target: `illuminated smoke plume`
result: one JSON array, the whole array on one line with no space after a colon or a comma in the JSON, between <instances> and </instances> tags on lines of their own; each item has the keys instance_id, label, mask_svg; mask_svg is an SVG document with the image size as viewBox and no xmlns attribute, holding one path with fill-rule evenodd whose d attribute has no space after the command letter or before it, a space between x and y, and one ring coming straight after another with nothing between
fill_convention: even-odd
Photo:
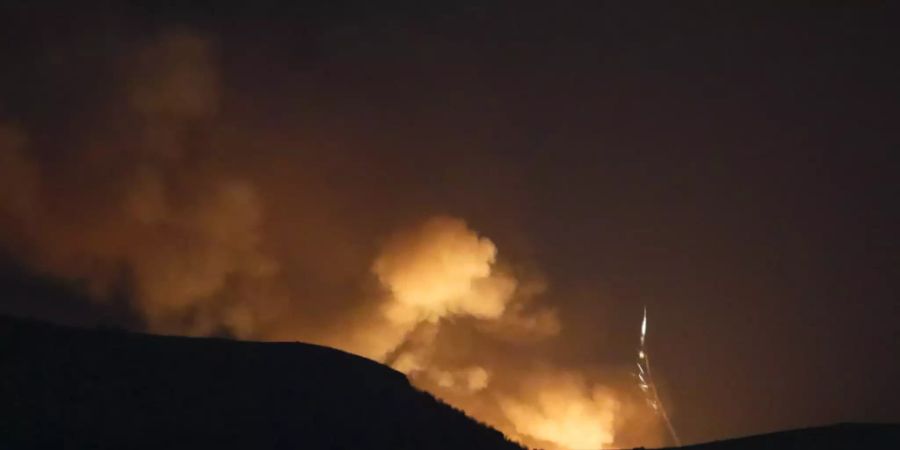
<instances>
[{"instance_id":1,"label":"illuminated smoke plume","mask_svg":"<svg viewBox=\"0 0 900 450\"><path fill-rule=\"evenodd\" d=\"M497 411L486 412L484 416L499 415L504 421L494 424L520 440L553 449L600 449L614 442L615 419L620 402L609 388L588 382L582 374L563 370L544 370L538 374L523 373L493 381L491 364L465 366L452 369L441 367L432 353L442 320L465 317L488 322L503 322L504 314L519 300L516 296L517 280L496 268L497 250L493 243L470 230L462 220L446 217L436 217L427 221L416 230L394 236L376 260L373 270L383 285L389 289L391 296L382 309L391 330L408 330L402 337L404 342L380 354L395 354L390 361L394 367L427 384L443 391L454 392L465 406L467 396L480 395L485 391L496 400ZM512 315L514 323L523 324L523 314ZM525 330L546 338L539 328ZM496 381L500 386L494 390L490 384ZM474 406L468 410L480 410Z\"/></svg>"},{"instance_id":2,"label":"illuminated smoke plume","mask_svg":"<svg viewBox=\"0 0 900 450\"><path fill-rule=\"evenodd\" d=\"M494 267L497 251L493 243L470 230L462 220L446 217L428 219L416 232L393 236L375 262L372 270L379 280L391 293L390 301L384 305L382 312L393 329L410 331L422 323L437 324L441 319L459 316L469 316L481 319L496 319L503 314L516 288L516 280L497 271Z\"/></svg>"},{"instance_id":3,"label":"illuminated smoke plume","mask_svg":"<svg viewBox=\"0 0 900 450\"><path fill-rule=\"evenodd\" d=\"M60 163L35 159L25 139L6 131L2 150L4 183L16 184L4 187L4 209L15 225L6 231L17 231L31 262L50 272L89 281L92 292L102 300L124 279L128 279L136 306L152 331L206 335L225 328L247 337L244 314L248 299L242 291L254 283L265 282L278 271L278 263L260 250L263 213L259 195L252 183L239 177L205 172L187 137L203 122L215 118L218 98L217 75L208 40L192 34L179 33L166 35L137 53L134 74L126 88L124 107L129 125L121 140L106 136L71 151L76 159Z\"/></svg>"},{"instance_id":4,"label":"illuminated smoke plume","mask_svg":"<svg viewBox=\"0 0 900 450\"><path fill-rule=\"evenodd\" d=\"M445 217L429 219L414 235L397 235L388 244L373 266L373 271L384 285L390 289L394 303L386 311L392 322L402 324L411 321L436 321L444 317L456 315L467 315L488 319L499 317L503 312L517 284L512 278L497 273L494 267L497 251L493 243L469 230L462 220Z\"/></svg>"},{"instance_id":5,"label":"illuminated smoke plume","mask_svg":"<svg viewBox=\"0 0 900 450\"><path fill-rule=\"evenodd\" d=\"M500 399L501 408L512 423L516 434L525 439L532 438L546 443L555 449L596 449L603 448L614 442L615 419L619 409L619 402L613 392L602 386L589 384L582 376L576 373L559 372L545 375L524 375L526 387L530 393L515 397L505 397Z\"/></svg>"},{"instance_id":6,"label":"illuminated smoke plume","mask_svg":"<svg viewBox=\"0 0 900 450\"><path fill-rule=\"evenodd\" d=\"M207 37L184 31L162 35L114 58L128 76L94 122L87 120L74 138L60 138L61 156L53 157L29 136L28 124L0 125L0 241L5 252L43 273L83 283L94 300L101 303L124 292L132 309L149 331L174 334L219 335L258 340L302 340L330 345L381 361L407 374L415 385L430 390L480 420L527 444L551 449L580 450L620 444L615 434L628 427L640 398L629 394L616 379L599 377L571 367L555 366L551 358L530 352L534 345L557 338L564 329L554 308L546 305L547 285L541 276L502 259L496 244L458 217L410 213L401 201L391 208L367 209L371 204L393 204L397 191L378 192L381 182L360 186L319 173L327 157L274 149L282 138L239 127L248 118L227 116L214 42ZM652 426L641 423L639 431L653 432Z\"/></svg>"}]
</instances>

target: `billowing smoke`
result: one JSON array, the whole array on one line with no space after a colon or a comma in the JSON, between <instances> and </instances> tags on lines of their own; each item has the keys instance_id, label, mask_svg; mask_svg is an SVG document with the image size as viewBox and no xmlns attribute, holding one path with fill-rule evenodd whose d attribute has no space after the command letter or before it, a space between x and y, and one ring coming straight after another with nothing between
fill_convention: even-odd
<instances>
[{"instance_id":1,"label":"billowing smoke","mask_svg":"<svg viewBox=\"0 0 900 450\"><path fill-rule=\"evenodd\" d=\"M380 281L391 292L391 301L385 305L384 314L393 329L410 331L422 323L438 323L441 319L459 316L469 316L487 320L499 318L504 312L516 288L516 282L512 277L498 273L494 267L497 252L493 243L469 230L462 220L445 217L436 217L427 221L418 231L395 235L374 262L373 271Z\"/></svg>"},{"instance_id":2,"label":"billowing smoke","mask_svg":"<svg viewBox=\"0 0 900 450\"><path fill-rule=\"evenodd\" d=\"M134 305L153 331L208 335L223 327L248 338L247 301L254 302L248 291L255 284L267 285L278 270L277 262L260 250L263 213L257 190L250 181L220 173L207 173L190 143L190 134L215 116L218 98L217 75L207 40L189 33L168 34L140 51L125 91L123 136L103 136L81 148L67 149L69 157L62 161L38 161L20 132L6 131L2 149L4 190L3 207L28 248L25 255L40 268L72 278L87 280L97 297L103 299L124 282L133 291Z\"/></svg>"},{"instance_id":3,"label":"billowing smoke","mask_svg":"<svg viewBox=\"0 0 900 450\"><path fill-rule=\"evenodd\" d=\"M456 216L415 211L416 202L403 200L378 177L370 183L329 176L327 153L276 150L287 138L240 127L243 119L228 115L215 42L202 35L181 31L136 44L137 51L114 55L118 83L97 113L79 122L84 127L63 136L35 139L26 122L0 125L0 236L4 250L40 272L83 283L97 303L124 295L148 331L177 334L222 335L259 340L301 340L331 345L381 361L407 374L413 382L527 444L557 449L586 449L618 444L616 432L629 426L636 399L623 388L622 376L605 377L559 366L529 349L558 335L564 326L549 302L548 286L538 272L502 258L496 244ZM362 173L377 170L377 163L367 161ZM653 434L653 425L640 422L640 431Z\"/></svg>"},{"instance_id":4,"label":"billowing smoke","mask_svg":"<svg viewBox=\"0 0 900 450\"><path fill-rule=\"evenodd\" d=\"M512 423L516 432L526 438L533 438L544 441L559 448L577 449L588 448L602 448L614 442L615 421L619 408L619 401L614 393L603 386L589 384L582 375L575 373L560 372L546 375L523 375L526 389L531 393L521 396L500 398L500 407Z\"/></svg>"}]
</instances>

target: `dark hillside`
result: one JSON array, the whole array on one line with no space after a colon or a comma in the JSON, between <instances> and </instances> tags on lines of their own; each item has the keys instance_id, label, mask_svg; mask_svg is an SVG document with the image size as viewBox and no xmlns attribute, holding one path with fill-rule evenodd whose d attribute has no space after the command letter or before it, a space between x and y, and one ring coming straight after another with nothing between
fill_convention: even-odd
<instances>
[{"instance_id":1,"label":"dark hillside","mask_svg":"<svg viewBox=\"0 0 900 450\"><path fill-rule=\"evenodd\" d=\"M411 387L402 374L370 360L329 348L299 343L254 343L212 339L152 336L105 330L81 330L0 316L0 448L123 448L298 449L521 449L496 431L478 423L458 411Z\"/></svg>"},{"instance_id":2,"label":"dark hillside","mask_svg":"<svg viewBox=\"0 0 900 450\"><path fill-rule=\"evenodd\" d=\"M310 450L365 449L491 449L522 450L502 435L411 386L402 374L365 358L324 347L299 343L256 343L214 339L154 336L108 330L83 330L0 316L0 449L55 448L78 449L306 449ZM900 425L842 424L833 426L788 431L682 447L690 450L831 449L900 449Z\"/></svg>"},{"instance_id":3,"label":"dark hillside","mask_svg":"<svg viewBox=\"0 0 900 450\"><path fill-rule=\"evenodd\" d=\"M830 426L792 430L681 447L685 450L762 450L766 449L781 450L889 450L900 449L900 425L892 424L863 424L847 423Z\"/></svg>"}]
</instances>

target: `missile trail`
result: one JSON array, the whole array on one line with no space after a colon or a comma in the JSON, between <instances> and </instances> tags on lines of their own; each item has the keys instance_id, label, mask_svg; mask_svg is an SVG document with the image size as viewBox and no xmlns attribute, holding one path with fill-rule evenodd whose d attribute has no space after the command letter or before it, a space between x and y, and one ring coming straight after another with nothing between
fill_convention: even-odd
<instances>
[{"instance_id":1,"label":"missile trail","mask_svg":"<svg viewBox=\"0 0 900 450\"><path fill-rule=\"evenodd\" d=\"M645 346L646 341L647 323L647 309L644 307L643 317L641 326L640 343L637 365L639 370L637 376L640 381L639 386L644 393L649 406L658 414L660 415L666 424L671 437L673 441L677 446L681 447L681 442L673 425L659 397L657 388L652 376L649 354Z\"/></svg>"}]
</instances>

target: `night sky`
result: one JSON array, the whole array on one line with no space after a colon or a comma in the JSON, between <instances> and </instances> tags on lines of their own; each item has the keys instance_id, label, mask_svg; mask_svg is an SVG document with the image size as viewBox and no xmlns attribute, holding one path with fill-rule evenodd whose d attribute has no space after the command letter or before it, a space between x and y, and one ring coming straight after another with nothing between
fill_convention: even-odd
<instances>
[{"instance_id":1,"label":"night sky","mask_svg":"<svg viewBox=\"0 0 900 450\"><path fill-rule=\"evenodd\" d=\"M120 81L153 68L136 49L165 33L195 33L209 43L216 72L215 116L200 115L177 133L194 156L160 162L178 192L200 192L194 180L210 173L242 174L255 183L265 208L263 242L290 273L285 290L304 297L309 320L336 319L347 299L372 286L370 262L392 231L437 213L459 217L495 244L500 258L547 283L540 302L556 308L562 327L558 338L534 350L567 367L632 365L643 306L649 310L649 345L660 390L683 441L690 443L837 421L900 421L900 252L898 246L898 164L900 103L897 16L885 2L755 2L726 7L717 2L592 2L588 5L456 2L383 6L374 2L249 2L243 7L214 2L149 6L7 1L0 8L0 122L18 130L41 169L48 214L32 222L18 216L21 185L0 168L0 246L4 253L0 312L88 326L103 323L156 331L133 304L133 277L94 275L128 272L134 254L118 259L110 249L139 236L105 219L108 194L131 176L131 158L103 151L131 141L136 126L118 101L132 85ZM82 238L99 266L73 271L69 252L44 252ZM125 176L107 184L104 161L112 159ZM174 112L152 126L170 126Z\"/></svg>"}]
</instances>

